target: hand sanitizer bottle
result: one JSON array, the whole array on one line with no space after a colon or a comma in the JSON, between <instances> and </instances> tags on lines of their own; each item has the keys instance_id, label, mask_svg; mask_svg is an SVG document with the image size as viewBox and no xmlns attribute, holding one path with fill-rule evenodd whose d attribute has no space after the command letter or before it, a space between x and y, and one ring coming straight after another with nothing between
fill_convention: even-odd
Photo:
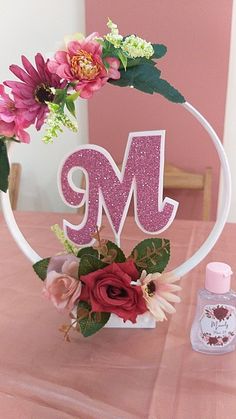
<instances>
[{"instance_id":1,"label":"hand sanitizer bottle","mask_svg":"<svg viewBox=\"0 0 236 419\"><path fill-rule=\"evenodd\" d=\"M236 293L230 289L231 276L232 272L230 266L224 263L216 262L208 264L206 268L205 289L199 289L195 318L191 330L191 334L190 338L193 350L208 354L223 354L229 352L234 351L236 347Z\"/></svg>"}]
</instances>

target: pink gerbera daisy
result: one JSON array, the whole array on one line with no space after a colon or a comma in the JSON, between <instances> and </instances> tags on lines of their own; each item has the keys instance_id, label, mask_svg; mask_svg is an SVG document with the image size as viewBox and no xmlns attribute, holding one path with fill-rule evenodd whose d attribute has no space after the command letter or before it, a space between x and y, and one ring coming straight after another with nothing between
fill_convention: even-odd
<instances>
[{"instance_id":1,"label":"pink gerbera daisy","mask_svg":"<svg viewBox=\"0 0 236 419\"><path fill-rule=\"evenodd\" d=\"M153 316L155 317L156 321L162 321L166 319L165 312L172 314L176 311L171 303L176 303L180 302L180 297L174 294L177 291L181 290L180 286L173 283L179 280L172 272L161 274L159 273L147 274L146 271L143 271L140 279L143 296L146 301L147 307Z\"/></svg>"},{"instance_id":2,"label":"pink gerbera daisy","mask_svg":"<svg viewBox=\"0 0 236 419\"><path fill-rule=\"evenodd\" d=\"M3 83L12 89L12 95L13 93L16 108L20 109L24 114L24 118L31 124L36 123L36 129L40 130L45 120L45 118L48 112L48 107L46 102L52 102L55 97L51 88L64 88L67 82L61 82L60 77L50 72L47 67L47 63L39 52L35 57L36 69L33 66L25 56L22 56L22 63L24 68L22 68L17 65L11 65L10 69L14 75L18 77L21 81L6 81Z\"/></svg>"}]
</instances>

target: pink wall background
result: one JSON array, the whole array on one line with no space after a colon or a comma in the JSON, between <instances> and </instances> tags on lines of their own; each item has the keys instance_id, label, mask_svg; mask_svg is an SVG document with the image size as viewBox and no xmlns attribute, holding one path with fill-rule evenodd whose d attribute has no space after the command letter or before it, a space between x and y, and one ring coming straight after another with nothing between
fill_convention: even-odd
<instances>
[{"instance_id":1,"label":"pink wall background","mask_svg":"<svg viewBox=\"0 0 236 419\"><path fill-rule=\"evenodd\" d=\"M116 2L108 0L86 0L87 33L97 30L101 34L106 33L106 21L108 16L117 23L122 34L135 33L144 38L153 42L164 43L168 48L167 55L158 62L163 77L179 89L188 101L201 111L213 126L221 139L223 135L227 80L230 39L232 0L138 0L120 0ZM203 171L206 166L212 166L214 173L212 218L216 217L219 176L219 161L207 135L198 123L179 105L172 104L158 95L148 95L133 89L116 87L107 85L97 93L89 103L89 131L90 142L101 145L110 151L117 163L122 160L129 131L166 129L166 160L183 168L194 171ZM180 191L168 191L168 196L178 200L180 204L177 217L200 219L202 206L202 192Z\"/></svg>"}]
</instances>

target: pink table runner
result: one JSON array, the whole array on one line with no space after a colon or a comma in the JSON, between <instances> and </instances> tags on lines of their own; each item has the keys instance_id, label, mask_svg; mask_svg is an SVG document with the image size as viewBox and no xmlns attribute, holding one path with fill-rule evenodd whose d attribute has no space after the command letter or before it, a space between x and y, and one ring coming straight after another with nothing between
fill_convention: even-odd
<instances>
[{"instance_id":1,"label":"pink table runner","mask_svg":"<svg viewBox=\"0 0 236 419\"><path fill-rule=\"evenodd\" d=\"M227 262L236 272L236 257L235 253L236 225L228 223L220 240L207 259L182 280L181 304L177 305L177 314L171 317L169 322L162 323L154 330L120 330L105 329L90 338L85 339L76 333L72 334L72 340L70 344L63 342L63 335L57 330L67 319L56 312L52 305L41 297L42 282L35 277L30 264L20 252L8 232L3 220L1 218L0 229L1 258L0 263L0 331L1 335L0 354L0 418L5 419L67 419L71 418L94 419L234 419L236 414L236 353L228 354L224 356L209 356L196 353L191 350L189 339L189 332L194 312L197 289L203 284L204 268L207 262L215 260ZM62 249L48 227L62 220L63 214L31 213L19 213L16 218L30 243L41 256L51 256ZM175 221L170 229L161 236L171 238L172 250L170 268L178 265L191 255L203 241L212 226L212 224L194 221ZM132 249L136 241L144 237L134 224L132 220L128 220L123 233L123 246L127 252ZM76 215L66 214L68 220L76 223ZM103 234L111 238L111 234L108 228Z\"/></svg>"}]
</instances>

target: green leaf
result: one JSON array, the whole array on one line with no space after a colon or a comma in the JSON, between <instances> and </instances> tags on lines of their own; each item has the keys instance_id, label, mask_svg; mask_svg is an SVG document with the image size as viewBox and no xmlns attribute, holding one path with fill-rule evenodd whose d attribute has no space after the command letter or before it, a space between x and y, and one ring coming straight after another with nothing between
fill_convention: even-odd
<instances>
[{"instance_id":1,"label":"green leaf","mask_svg":"<svg viewBox=\"0 0 236 419\"><path fill-rule=\"evenodd\" d=\"M107 57L109 57L116 56L118 51L117 50L114 46L114 45L109 42L108 40L104 40L102 52L102 57L103 59Z\"/></svg>"},{"instance_id":2,"label":"green leaf","mask_svg":"<svg viewBox=\"0 0 236 419\"><path fill-rule=\"evenodd\" d=\"M103 312L99 313L91 312L91 306L86 302L81 301L78 303L77 310L77 316L80 317L79 312L83 310L84 314L82 319L78 321L80 331L84 337L88 337L94 334L104 327L104 326L108 321L110 317L110 313L107 313ZM86 310L88 314L86 315Z\"/></svg>"},{"instance_id":3,"label":"green leaf","mask_svg":"<svg viewBox=\"0 0 236 419\"><path fill-rule=\"evenodd\" d=\"M158 82L161 72L160 70L155 67L151 67L150 65L144 64L136 68L135 69L134 80L133 84L134 88L135 88L146 93L153 94L155 91L155 87L157 82Z\"/></svg>"},{"instance_id":4,"label":"green leaf","mask_svg":"<svg viewBox=\"0 0 236 419\"><path fill-rule=\"evenodd\" d=\"M73 101L72 100L68 100L68 99L67 97L65 104L66 102L66 106L70 113L75 117L76 117L75 109L75 105Z\"/></svg>"},{"instance_id":5,"label":"green leaf","mask_svg":"<svg viewBox=\"0 0 236 419\"><path fill-rule=\"evenodd\" d=\"M133 258L138 270L141 272L144 268L148 273L163 272L168 263L170 256L170 241L166 239L153 238L151 239L146 239L139 243L132 251L131 256Z\"/></svg>"},{"instance_id":6,"label":"green leaf","mask_svg":"<svg viewBox=\"0 0 236 419\"><path fill-rule=\"evenodd\" d=\"M183 95L175 88L165 80L161 79L160 79L156 81L155 88L155 92L160 94L170 101L174 102L175 103L183 103L186 101Z\"/></svg>"},{"instance_id":7,"label":"green leaf","mask_svg":"<svg viewBox=\"0 0 236 419\"><path fill-rule=\"evenodd\" d=\"M127 69L126 72L124 69L120 69L120 79L116 80L112 79L109 79L108 82L113 85L123 87L131 86L132 84L131 79L132 75L131 72L132 71L131 69Z\"/></svg>"},{"instance_id":8,"label":"green leaf","mask_svg":"<svg viewBox=\"0 0 236 419\"><path fill-rule=\"evenodd\" d=\"M155 85L160 76L161 72L154 66L145 63L134 67L130 67L126 70L121 70L121 79L108 81L112 84L122 86L131 86L146 93L153 94L154 92Z\"/></svg>"},{"instance_id":9,"label":"green leaf","mask_svg":"<svg viewBox=\"0 0 236 419\"><path fill-rule=\"evenodd\" d=\"M83 255L81 258L79 266L79 276L84 275L86 275L99 269L101 269L108 265L97 258L91 255L92 254L86 254L88 255Z\"/></svg>"},{"instance_id":10,"label":"green leaf","mask_svg":"<svg viewBox=\"0 0 236 419\"><path fill-rule=\"evenodd\" d=\"M132 59L133 58L128 58L127 65L128 68L134 67L142 64L146 64L148 65L155 66L156 64L156 62L151 59L148 59L144 57L140 57L142 58L138 58Z\"/></svg>"},{"instance_id":11,"label":"green leaf","mask_svg":"<svg viewBox=\"0 0 236 419\"><path fill-rule=\"evenodd\" d=\"M126 260L126 258L122 250L114 243L110 241L107 241L106 245L108 249L108 253L110 251L115 251L117 253L116 256L114 260L114 262L119 263L125 262Z\"/></svg>"},{"instance_id":12,"label":"green leaf","mask_svg":"<svg viewBox=\"0 0 236 419\"><path fill-rule=\"evenodd\" d=\"M54 103L59 104L63 103L63 105L65 101L67 96L67 90L65 89L56 89L56 91L54 99Z\"/></svg>"},{"instance_id":13,"label":"green leaf","mask_svg":"<svg viewBox=\"0 0 236 419\"><path fill-rule=\"evenodd\" d=\"M106 246L108 250L108 254L107 256L109 260L109 256L112 256L112 253L115 254L113 262L120 263L125 262L126 258L122 250L114 243L110 241L106 241ZM103 267L101 264L101 268L107 266L108 261L104 262L103 259L107 257L105 255L100 255L101 260L100 258L99 260L99 254L97 250L92 247L87 247L79 250L78 254L77 252L77 257L81 258L84 256L92 256L97 259L98 259L98 261L103 263Z\"/></svg>"},{"instance_id":14,"label":"green leaf","mask_svg":"<svg viewBox=\"0 0 236 419\"><path fill-rule=\"evenodd\" d=\"M103 63L107 71L109 70L110 66L110 65L106 60L105 58L103 61Z\"/></svg>"},{"instance_id":15,"label":"green leaf","mask_svg":"<svg viewBox=\"0 0 236 419\"><path fill-rule=\"evenodd\" d=\"M47 270L50 260L50 258L46 258L36 262L33 266L33 268L35 272L40 278L40 279L44 281L46 278L47 274Z\"/></svg>"},{"instance_id":16,"label":"green leaf","mask_svg":"<svg viewBox=\"0 0 236 419\"><path fill-rule=\"evenodd\" d=\"M105 43L105 41L101 38L96 38L96 42L97 42L104 47Z\"/></svg>"},{"instance_id":17,"label":"green leaf","mask_svg":"<svg viewBox=\"0 0 236 419\"><path fill-rule=\"evenodd\" d=\"M73 93L67 96L67 101L70 102L68 101L72 101L74 102L77 98L78 100L79 95L80 97L80 92L76 92L74 93Z\"/></svg>"},{"instance_id":18,"label":"green leaf","mask_svg":"<svg viewBox=\"0 0 236 419\"><path fill-rule=\"evenodd\" d=\"M10 171L10 167L8 158L6 142L2 141L0 143L0 190L4 192L6 192L8 189L8 179Z\"/></svg>"},{"instance_id":19,"label":"green leaf","mask_svg":"<svg viewBox=\"0 0 236 419\"><path fill-rule=\"evenodd\" d=\"M59 113L63 112L63 111L60 105L56 103L47 102L48 106L50 111L54 113L58 113L59 111Z\"/></svg>"},{"instance_id":20,"label":"green leaf","mask_svg":"<svg viewBox=\"0 0 236 419\"><path fill-rule=\"evenodd\" d=\"M154 58L158 59L162 57L166 54L167 50L167 47L165 45L161 44L152 44L153 50L154 48L154 53L152 57L150 58Z\"/></svg>"},{"instance_id":21,"label":"green leaf","mask_svg":"<svg viewBox=\"0 0 236 419\"><path fill-rule=\"evenodd\" d=\"M109 57L115 57L119 59L121 63L120 66L120 68L122 68L126 69L128 60L127 54L120 48L116 47L108 41L106 40L104 44L102 55L103 61L103 63L107 70L111 66L106 62L106 58Z\"/></svg>"},{"instance_id":22,"label":"green leaf","mask_svg":"<svg viewBox=\"0 0 236 419\"><path fill-rule=\"evenodd\" d=\"M126 70L127 66L127 64L128 60L126 55L120 50L119 50L118 54L118 58L119 58L125 70Z\"/></svg>"},{"instance_id":23,"label":"green leaf","mask_svg":"<svg viewBox=\"0 0 236 419\"><path fill-rule=\"evenodd\" d=\"M82 248L78 251L77 256L77 257L82 258L82 256L87 255L91 255L97 258L98 258L99 255L97 250L92 247L84 247L86 248Z\"/></svg>"},{"instance_id":24,"label":"green leaf","mask_svg":"<svg viewBox=\"0 0 236 419\"><path fill-rule=\"evenodd\" d=\"M160 78L161 72L157 67L144 63L135 67L131 67L126 70L120 69L121 77L119 80L108 80L111 84L123 87L128 86L132 86L137 89L146 93L152 94L159 93L167 99L175 103L184 103L185 99L181 93L166 81Z\"/></svg>"}]
</instances>

